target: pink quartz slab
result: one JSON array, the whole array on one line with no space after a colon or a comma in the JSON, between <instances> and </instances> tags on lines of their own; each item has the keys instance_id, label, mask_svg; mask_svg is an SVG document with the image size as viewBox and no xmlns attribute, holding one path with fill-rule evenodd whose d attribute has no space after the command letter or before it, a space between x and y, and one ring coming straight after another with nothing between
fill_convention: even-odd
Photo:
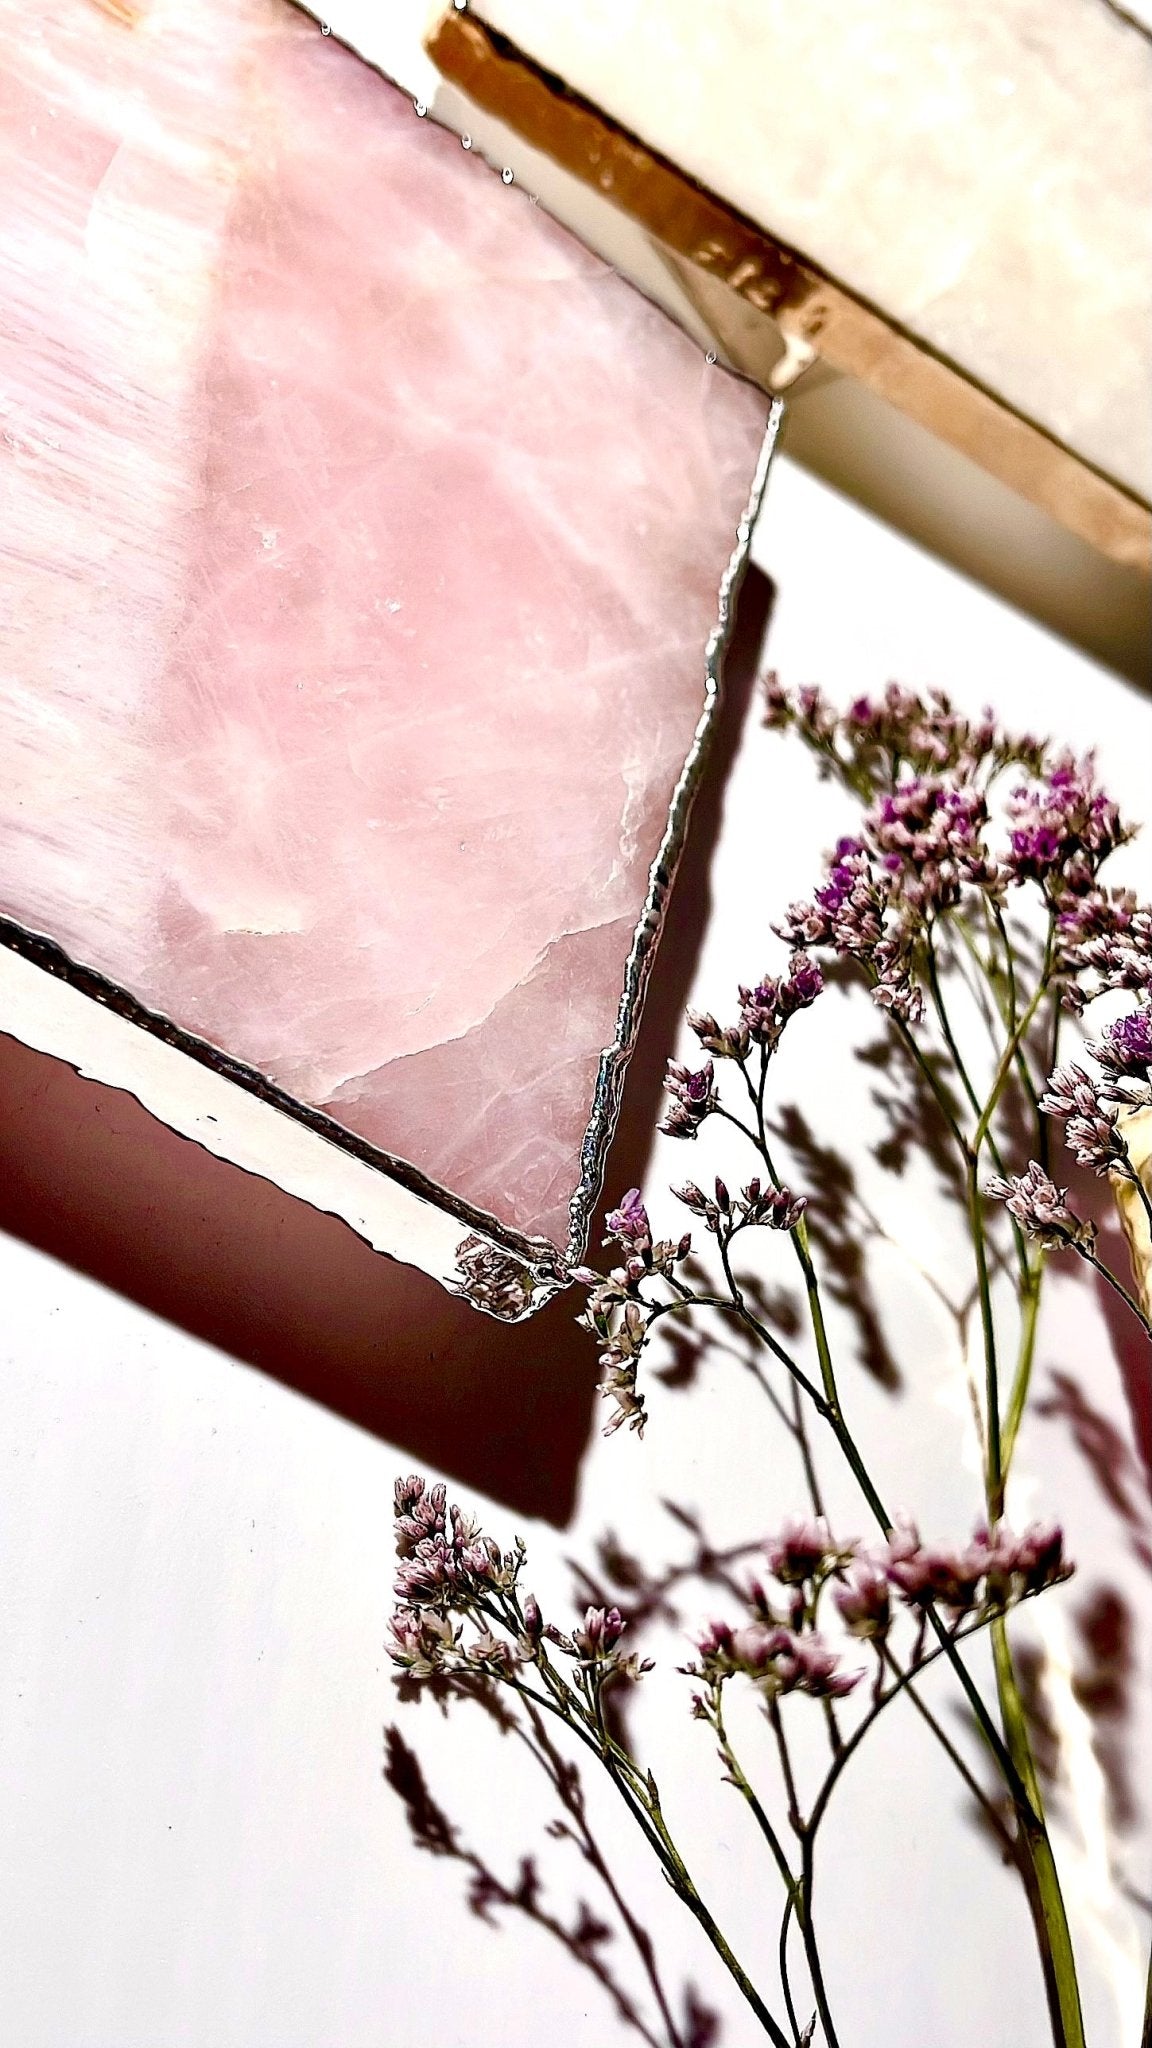
<instances>
[{"instance_id":1,"label":"pink quartz slab","mask_svg":"<svg viewBox=\"0 0 1152 2048\"><path fill-rule=\"evenodd\" d=\"M603 1051L613 1042L629 950L704 697L706 649L764 433L767 401L714 366L657 310L366 66L279 0L50 0L31 9L0 0L0 279L3 283L0 908L160 1012L514 1228L564 1242Z\"/></svg>"}]
</instances>

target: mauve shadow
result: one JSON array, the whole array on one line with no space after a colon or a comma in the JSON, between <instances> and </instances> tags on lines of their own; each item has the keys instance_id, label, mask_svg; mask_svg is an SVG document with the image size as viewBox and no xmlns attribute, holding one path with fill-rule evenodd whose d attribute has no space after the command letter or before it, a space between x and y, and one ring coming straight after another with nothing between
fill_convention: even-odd
<instances>
[{"instance_id":1,"label":"mauve shadow","mask_svg":"<svg viewBox=\"0 0 1152 2048\"><path fill-rule=\"evenodd\" d=\"M71 1068L0 1034L0 1226L374 1434L518 1510L562 1525L570 1516L579 1464L588 1439L596 1375L595 1346L575 1325L576 1293L562 1295L528 1323L509 1329L467 1307L417 1272L375 1253L346 1226L174 1134L125 1093L80 1079ZM695 807L666 930L657 955L607 1175L609 1191L641 1180L657 1115L664 1065L689 988L710 905L709 873L726 778L748 710L770 604L770 586L750 568L741 592L710 770Z\"/></svg>"}]
</instances>

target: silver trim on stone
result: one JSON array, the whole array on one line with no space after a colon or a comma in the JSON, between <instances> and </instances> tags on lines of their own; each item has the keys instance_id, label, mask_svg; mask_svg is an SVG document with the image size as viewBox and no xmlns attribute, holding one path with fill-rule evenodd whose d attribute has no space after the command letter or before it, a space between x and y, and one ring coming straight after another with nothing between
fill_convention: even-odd
<instances>
[{"instance_id":1,"label":"silver trim on stone","mask_svg":"<svg viewBox=\"0 0 1152 2048\"><path fill-rule=\"evenodd\" d=\"M571 1202L567 1248L510 1228L398 1157L357 1136L330 1115L301 1102L254 1068L139 1002L128 990L74 959L49 936L0 915L0 1029L73 1066L86 1077L128 1091L171 1128L321 1209L338 1215L377 1249L415 1265L484 1312L506 1321L522 1321L567 1284L567 1271L584 1253L646 986L697 788L705 769L719 702L723 654L731 634L736 594L748 557L753 523L762 498L783 408L778 400L771 409L751 491L719 592L717 621L705 651L704 705L680 776L627 962L614 1042L602 1052L590 1119L581 1150L579 1184ZM300 1143L306 1131L320 1142L315 1155L306 1158Z\"/></svg>"}]
</instances>

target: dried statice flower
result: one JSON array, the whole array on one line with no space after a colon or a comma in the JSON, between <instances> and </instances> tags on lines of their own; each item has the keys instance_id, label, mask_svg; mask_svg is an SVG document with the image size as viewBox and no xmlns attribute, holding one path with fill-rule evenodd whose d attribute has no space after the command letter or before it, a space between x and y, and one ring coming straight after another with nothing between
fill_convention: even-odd
<instances>
[{"instance_id":1,"label":"dried statice flower","mask_svg":"<svg viewBox=\"0 0 1152 2048\"><path fill-rule=\"evenodd\" d=\"M815 1629L798 1632L781 1629L777 1633L774 1669L776 1685L781 1693L800 1691L814 1697L832 1699L845 1697L854 1690L863 1674L860 1670L845 1672L841 1667L839 1655Z\"/></svg>"},{"instance_id":2,"label":"dried statice flower","mask_svg":"<svg viewBox=\"0 0 1152 2048\"><path fill-rule=\"evenodd\" d=\"M397 1481L394 1494L395 1540L399 1561L395 1579L396 1596L410 1607L467 1607L495 1588L505 1588L513 1583L519 1562L515 1553L502 1555L494 1543L482 1535L475 1521L454 1504L447 1505L443 1484L428 1489L420 1477L413 1475Z\"/></svg>"},{"instance_id":3,"label":"dried statice flower","mask_svg":"<svg viewBox=\"0 0 1152 2048\"><path fill-rule=\"evenodd\" d=\"M1148 995L1152 990L1152 907L1140 906L1130 890L1105 890L1095 887L1080 895L1070 895L1061 901L1056 918L1057 968L1063 984L1064 1005L1077 1013L1103 992L1124 990Z\"/></svg>"},{"instance_id":4,"label":"dried statice flower","mask_svg":"<svg viewBox=\"0 0 1152 2048\"><path fill-rule=\"evenodd\" d=\"M1127 1147L1117 1127L1119 1113L1115 1105L1101 1098L1100 1087L1080 1066L1070 1063L1056 1069L1049 1078L1046 1091L1040 1098L1040 1108L1050 1117L1065 1124L1067 1143L1078 1163L1099 1175L1112 1171L1124 1171L1127 1166Z\"/></svg>"},{"instance_id":5,"label":"dried statice flower","mask_svg":"<svg viewBox=\"0 0 1152 2048\"><path fill-rule=\"evenodd\" d=\"M1010 1212L1029 1235L1048 1248L1068 1247L1091 1253L1095 1243L1095 1226L1077 1216L1067 1205L1067 1189L1058 1189L1037 1161L1031 1161L1024 1175L1009 1178L995 1177L986 1184L985 1193L994 1199L1003 1200Z\"/></svg>"},{"instance_id":6,"label":"dried statice flower","mask_svg":"<svg viewBox=\"0 0 1152 2048\"><path fill-rule=\"evenodd\" d=\"M571 1648L581 1665L594 1670L599 1681L609 1678L624 1678L635 1680L654 1668L653 1660L622 1652L619 1646L626 1629L626 1624L618 1608L590 1607L586 1611L583 1624L573 1632Z\"/></svg>"},{"instance_id":7,"label":"dried statice flower","mask_svg":"<svg viewBox=\"0 0 1152 2048\"><path fill-rule=\"evenodd\" d=\"M891 1626L891 1607L888 1577L881 1566L865 1558L858 1558L844 1581L833 1588L833 1599L843 1624L850 1635L867 1640L884 1640Z\"/></svg>"},{"instance_id":8,"label":"dried statice flower","mask_svg":"<svg viewBox=\"0 0 1152 2048\"><path fill-rule=\"evenodd\" d=\"M917 1020L923 1000L912 976L913 930L898 916L890 915L898 905L899 892L893 872L875 863L860 839L845 837L838 842L824 880L811 902L792 904L776 932L794 946L825 945L861 966L870 978L874 1000L908 1022Z\"/></svg>"},{"instance_id":9,"label":"dried statice flower","mask_svg":"<svg viewBox=\"0 0 1152 2048\"><path fill-rule=\"evenodd\" d=\"M602 1433L609 1436L625 1425L642 1435L646 1420L644 1398L638 1394L636 1385L638 1360L647 1336L648 1319L637 1302L628 1302L612 1330L599 1357L601 1376L598 1388L600 1395L614 1404L614 1410Z\"/></svg>"},{"instance_id":10,"label":"dried statice flower","mask_svg":"<svg viewBox=\"0 0 1152 2048\"><path fill-rule=\"evenodd\" d=\"M985 1548L987 1597L996 1605L1006 1606L1068 1580L1074 1568L1065 1556L1063 1530L1054 1520L1038 1520L1031 1523L1018 1536L1002 1521L991 1531L978 1532L976 1542Z\"/></svg>"},{"instance_id":11,"label":"dried statice flower","mask_svg":"<svg viewBox=\"0 0 1152 2048\"><path fill-rule=\"evenodd\" d=\"M1094 758L1091 754L1079 761L1068 752L1060 754L1037 782L1014 789L1009 799L1009 850L1004 863L1014 882L1032 880L1040 884L1051 901L1059 905L1068 896L1080 896L1093 888L1100 864L1132 835L1121 819L1117 806L1096 783Z\"/></svg>"},{"instance_id":12,"label":"dried statice flower","mask_svg":"<svg viewBox=\"0 0 1152 2048\"><path fill-rule=\"evenodd\" d=\"M698 1038L704 1050L717 1058L742 1061L750 1051L751 1039L747 1026L742 1021L733 1026L722 1027L712 1014L689 1009L686 1013L686 1020L690 1028Z\"/></svg>"},{"instance_id":13,"label":"dried statice flower","mask_svg":"<svg viewBox=\"0 0 1152 2048\"><path fill-rule=\"evenodd\" d=\"M1112 1024L1101 1039L1090 1044L1089 1051L1104 1072L1105 1092L1112 1100L1130 1107L1144 1106L1152 1101L1152 1004L1144 1003L1135 1010Z\"/></svg>"},{"instance_id":14,"label":"dried statice flower","mask_svg":"<svg viewBox=\"0 0 1152 2048\"><path fill-rule=\"evenodd\" d=\"M924 1544L914 1523L901 1516L876 1567L895 1586L909 1607L921 1609L938 1602L959 1618L1002 1608L1038 1593L1070 1577L1073 1568L1065 1558L1063 1532L1055 1521L1034 1521L1018 1536L1002 1521L991 1532L980 1528L968 1545ZM853 1625L841 1599L842 1588L833 1594L848 1626Z\"/></svg>"},{"instance_id":15,"label":"dried statice flower","mask_svg":"<svg viewBox=\"0 0 1152 2048\"><path fill-rule=\"evenodd\" d=\"M807 1207L807 1196L796 1195L786 1185L762 1188L760 1181L754 1177L741 1192L740 1212L743 1220L750 1224L786 1231L795 1230Z\"/></svg>"},{"instance_id":16,"label":"dried statice flower","mask_svg":"<svg viewBox=\"0 0 1152 2048\"><path fill-rule=\"evenodd\" d=\"M906 775L874 804L864 819L864 835L892 878L895 896L920 917L933 916L958 904L964 885L979 883L991 885L997 878L983 842L988 818L987 798L979 788L952 784L938 777Z\"/></svg>"},{"instance_id":17,"label":"dried statice flower","mask_svg":"<svg viewBox=\"0 0 1152 2048\"><path fill-rule=\"evenodd\" d=\"M666 1135L681 1138L694 1138L701 1124L717 1107L713 1062L709 1060L699 1069L693 1070L677 1062L669 1061L664 1087L673 1102L659 1128Z\"/></svg>"},{"instance_id":18,"label":"dried statice flower","mask_svg":"<svg viewBox=\"0 0 1152 2048\"><path fill-rule=\"evenodd\" d=\"M980 1588L987 1568L987 1553L981 1544L975 1542L965 1546L938 1544L917 1546L910 1550L902 1546L889 1556L887 1575L910 1606L920 1607L939 1602L957 1615L969 1614L978 1604Z\"/></svg>"},{"instance_id":19,"label":"dried statice flower","mask_svg":"<svg viewBox=\"0 0 1152 2048\"><path fill-rule=\"evenodd\" d=\"M823 1516L806 1518L797 1516L786 1519L776 1536L765 1545L765 1558L769 1571L783 1584L794 1586L807 1584L854 1556L855 1544L838 1544L833 1540L827 1521Z\"/></svg>"},{"instance_id":20,"label":"dried statice flower","mask_svg":"<svg viewBox=\"0 0 1152 2048\"><path fill-rule=\"evenodd\" d=\"M738 992L741 1005L741 1029L749 1041L756 1043L770 1053L775 1050L790 1018L813 1004L824 989L824 980L819 968L805 950L799 949L792 954L787 974L780 979L765 977L753 987L741 985Z\"/></svg>"},{"instance_id":21,"label":"dried statice flower","mask_svg":"<svg viewBox=\"0 0 1152 2048\"><path fill-rule=\"evenodd\" d=\"M634 1187L625 1193L616 1209L609 1211L604 1218L608 1235L604 1240L605 1244L615 1241L640 1254L651 1249L652 1239L649 1217L639 1189Z\"/></svg>"},{"instance_id":22,"label":"dried statice flower","mask_svg":"<svg viewBox=\"0 0 1152 2048\"><path fill-rule=\"evenodd\" d=\"M1004 732L989 709L973 720L957 710L945 693L936 690L925 697L893 683L878 697L860 696L842 713L837 712L819 690L807 687L793 693L783 688L774 674L766 678L766 725L780 729L790 727L862 796L893 783L902 764L920 774L954 772L967 781L980 772L986 783L1010 762L1037 773L1045 755L1044 743L1029 735L1014 737Z\"/></svg>"},{"instance_id":23,"label":"dried statice flower","mask_svg":"<svg viewBox=\"0 0 1152 2048\"><path fill-rule=\"evenodd\" d=\"M444 1616L428 1610L415 1611L401 1606L391 1617L386 1647L391 1660L413 1681L425 1680L445 1670L459 1648L461 1631Z\"/></svg>"},{"instance_id":24,"label":"dried statice flower","mask_svg":"<svg viewBox=\"0 0 1152 2048\"><path fill-rule=\"evenodd\" d=\"M769 1625L754 1621L734 1629L724 1622L710 1622L697 1639L699 1662L683 1669L712 1683L740 1674L749 1678L771 1698L796 1690L826 1699L845 1696L854 1688L862 1674L842 1672L839 1655L815 1629L793 1629L779 1624Z\"/></svg>"}]
</instances>

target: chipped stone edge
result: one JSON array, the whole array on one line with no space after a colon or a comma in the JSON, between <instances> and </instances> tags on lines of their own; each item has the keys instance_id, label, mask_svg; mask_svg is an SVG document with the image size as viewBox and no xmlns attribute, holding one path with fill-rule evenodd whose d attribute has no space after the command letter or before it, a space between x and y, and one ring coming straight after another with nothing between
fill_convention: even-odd
<instances>
[{"instance_id":1,"label":"chipped stone edge","mask_svg":"<svg viewBox=\"0 0 1152 2048\"><path fill-rule=\"evenodd\" d=\"M567 1268L583 1254L620 1103L625 1072L696 789L702 778L718 705L722 659L731 631L736 592L748 558L752 526L762 497L783 408L778 400L771 409L751 491L720 588L717 619L705 654L705 702L676 788L627 962L614 1042L602 1053L592 1112L581 1150L581 1179L571 1203L569 1242L563 1255L550 1241L525 1235L454 1194L411 1164L357 1136L332 1117L299 1101L252 1067L144 1005L112 980L75 960L50 937L0 914L0 1030L71 1066L83 1078L121 1089L176 1133L343 1221L375 1249L416 1267L483 1312L507 1322L524 1320L568 1284Z\"/></svg>"},{"instance_id":2,"label":"chipped stone edge","mask_svg":"<svg viewBox=\"0 0 1152 2048\"><path fill-rule=\"evenodd\" d=\"M570 1225L566 1264L578 1263L586 1250L592 1214L602 1188L607 1152L617 1122L627 1065L636 1040L644 997L676 872L685 843L692 805L707 765L721 696L723 660L733 629L736 599L749 558L753 528L765 491L783 415L783 402L777 398L771 406L748 500L738 525L736 542L719 587L717 620L706 646L704 703L690 749L674 791L661 844L650 870L648 892L627 961L615 1040L602 1052L591 1114L581 1153L581 1178L569 1208Z\"/></svg>"}]
</instances>

